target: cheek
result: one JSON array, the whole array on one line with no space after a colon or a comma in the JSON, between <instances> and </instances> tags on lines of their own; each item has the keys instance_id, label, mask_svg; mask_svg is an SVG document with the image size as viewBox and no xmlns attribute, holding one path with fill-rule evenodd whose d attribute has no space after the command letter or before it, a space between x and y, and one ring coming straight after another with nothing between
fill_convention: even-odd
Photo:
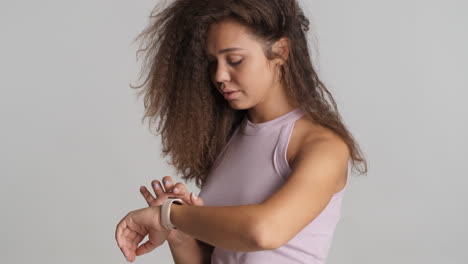
<instances>
[{"instance_id":1,"label":"cheek","mask_svg":"<svg viewBox=\"0 0 468 264\"><path fill-rule=\"evenodd\" d=\"M262 93L265 89L271 85L271 74L268 69L265 65L260 65L254 64L256 65L249 65L249 67L245 67L240 70L238 75L238 79L240 87L240 89L245 91L245 93L255 94Z\"/></svg>"}]
</instances>

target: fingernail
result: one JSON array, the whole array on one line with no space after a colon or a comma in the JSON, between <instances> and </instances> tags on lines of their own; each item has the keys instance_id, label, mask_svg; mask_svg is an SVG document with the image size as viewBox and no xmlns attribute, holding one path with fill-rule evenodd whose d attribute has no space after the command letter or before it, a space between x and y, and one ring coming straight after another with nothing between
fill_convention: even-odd
<instances>
[{"instance_id":1,"label":"fingernail","mask_svg":"<svg viewBox=\"0 0 468 264\"><path fill-rule=\"evenodd\" d=\"M173 191L174 193L178 193L179 189L178 188L174 188Z\"/></svg>"},{"instance_id":2,"label":"fingernail","mask_svg":"<svg viewBox=\"0 0 468 264\"><path fill-rule=\"evenodd\" d=\"M164 183L165 185L169 185L169 181L167 180L165 180Z\"/></svg>"},{"instance_id":3,"label":"fingernail","mask_svg":"<svg viewBox=\"0 0 468 264\"><path fill-rule=\"evenodd\" d=\"M159 184L155 183L154 182L154 187L155 189L159 189Z\"/></svg>"},{"instance_id":4,"label":"fingernail","mask_svg":"<svg viewBox=\"0 0 468 264\"><path fill-rule=\"evenodd\" d=\"M192 197L193 196L195 200L198 200L198 198L196 194L192 193Z\"/></svg>"}]
</instances>

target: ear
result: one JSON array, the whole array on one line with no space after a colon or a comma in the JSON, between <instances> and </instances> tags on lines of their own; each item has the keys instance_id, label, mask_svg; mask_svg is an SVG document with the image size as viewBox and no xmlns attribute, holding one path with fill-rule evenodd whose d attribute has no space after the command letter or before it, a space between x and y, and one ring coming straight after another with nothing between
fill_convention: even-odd
<instances>
[{"instance_id":1,"label":"ear","mask_svg":"<svg viewBox=\"0 0 468 264\"><path fill-rule=\"evenodd\" d=\"M280 65L284 64L285 62L288 58L290 46L290 42L288 38L284 37L282 37L274 43L272 48L273 52L281 56L280 57L280 58L275 59L275 64Z\"/></svg>"}]
</instances>

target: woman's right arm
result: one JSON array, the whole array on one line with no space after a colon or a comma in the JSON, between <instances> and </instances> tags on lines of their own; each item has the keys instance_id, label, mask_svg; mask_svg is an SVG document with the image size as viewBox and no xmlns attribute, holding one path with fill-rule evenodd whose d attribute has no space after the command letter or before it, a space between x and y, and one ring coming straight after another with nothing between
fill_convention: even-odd
<instances>
[{"instance_id":1,"label":"woman's right arm","mask_svg":"<svg viewBox=\"0 0 468 264\"><path fill-rule=\"evenodd\" d=\"M178 241L168 241L171 253L175 264L211 264L211 255L214 247L187 235L187 237L182 240Z\"/></svg>"},{"instance_id":2,"label":"woman's right arm","mask_svg":"<svg viewBox=\"0 0 468 264\"><path fill-rule=\"evenodd\" d=\"M178 230L173 230L169 236L167 241L175 264L211 264L211 257L214 247L202 241L196 239ZM181 198L185 203L197 206L203 206L204 202L202 198L195 199L190 194L182 183L178 183L174 185L170 176L163 177L164 189L158 180L154 180L152 183L153 189L158 198L154 198L150 192L143 185L140 190L142 194L149 206L158 206L169 196ZM171 191L176 187L180 190L176 193Z\"/></svg>"},{"instance_id":3,"label":"woman's right arm","mask_svg":"<svg viewBox=\"0 0 468 264\"><path fill-rule=\"evenodd\" d=\"M179 230L172 230L171 232L177 231L168 237L168 242L175 264L211 264L211 257L214 247L211 245L199 240L194 238L191 236L186 234ZM185 196L183 199L189 201L192 205L197 206L203 206L204 204L203 200L200 196L196 201L192 195L187 199ZM179 188L184 188L184 186L179 186Z\"/></svg>"}]
</instances>

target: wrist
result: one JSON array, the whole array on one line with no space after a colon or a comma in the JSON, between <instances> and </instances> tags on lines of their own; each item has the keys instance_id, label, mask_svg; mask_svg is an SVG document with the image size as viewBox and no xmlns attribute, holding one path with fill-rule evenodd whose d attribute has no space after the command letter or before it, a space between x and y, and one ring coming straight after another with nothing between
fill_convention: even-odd
<instances>
[{"instance_id":1,"label":"wrist","mask_svg":"<svg viewBox=\"0 0 468 264\"><path fill-rule=\"evenodd\" d=\"M174 217L172 213L174 208L181 205L185 204L181 199L177 198L167 198L163 203L160 210L160 222L162 227L168 231L170 231L177 228L173 223L172 221Z\"/></svg>"},{"instance_id":2,"label":"wrist","mask_svg":"<svg viewBox=\"0 0 468 264\"><path fill-rule=\"evenodd\" d=\"M179 230L172 230L167 239L168 243L172 246L181 246L191 241L189 240L194 238L186 234Z\"/></svg>"},{"instance_id":3,"label":"wrist","mask_svg":"<svg viewBox=\"0 0 468 264\"><path fill-rule=\"evenodd\" d=\"M178 222L176 223L180 224L178 220L181 217L178 217L180 210L184 205L177 204L173 203L171 207L171 210L169 216L171 222L176 228L176 229L180 228L174 223Z\"/></svg>"}]
</instances>

